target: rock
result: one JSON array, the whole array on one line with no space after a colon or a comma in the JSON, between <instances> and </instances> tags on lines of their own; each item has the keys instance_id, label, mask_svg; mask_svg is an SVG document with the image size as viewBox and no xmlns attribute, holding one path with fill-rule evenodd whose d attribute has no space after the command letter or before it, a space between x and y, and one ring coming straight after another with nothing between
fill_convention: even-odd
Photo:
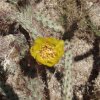
<instances>
[{"instance_id":1,"label":"rock","mask_svg":"<svg viewBox=\"0 0 100 100\"><path fill-rule=\"evenodd\" d=\"M17 67L16 67L20 60L25 56L26 52L27 50L28 52L28 45L24 36L25 35L20 34L18 35L13 36L15 35L8 35L3 37L2 35L0 38L0 58L2 62L1 61L1 65L5 68L3 69L6 70L10 73L14 73L16 71Z\"/></svg>"},{"instance_id":2,"label":"rock","mask_svg":"<svg viewBox=\"0 0 100 100\"><path fill-rule=\"evenodd\" d=\"M0 36L0 59L4 60L4 59L8 57L8 56L12 59L16 57L20 57L18 58L19 60L25 56L26 51L28 51L28 47L29 48L26 40L24 36L25 35L19 34L15 35L12 35Z\"/></svg>"},{"instance_id":3,"label":"rock","mask_svg":"<svg viewBox=\"0 0 100 100\"><path fill-rule=\"evenodd\" d=\"M94 4L89 8L89 16L91 20L91 21L95 26L100 27L100 4L98 3ZM88 5L87 4L87 6L88 6Z\"/></svg>"}]
</instances>

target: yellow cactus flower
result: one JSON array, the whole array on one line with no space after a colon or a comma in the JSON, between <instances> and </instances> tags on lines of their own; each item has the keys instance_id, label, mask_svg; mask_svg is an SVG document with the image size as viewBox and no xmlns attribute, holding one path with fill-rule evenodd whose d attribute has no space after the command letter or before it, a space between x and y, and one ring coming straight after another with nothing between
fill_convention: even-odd
<instances>
[{"instance_id":1,"label":"yellow cactus flower","mask_svg":"<svg viewBox=\"0 0 100 100\"><path fill-rule=\"evenodd\" d=\"M49 67L51 67L57 63L64 53L64 41L63 40L59 40L52 37L46 37L44 38L40 37L36 39L33 46L30 48L30 52L31 54L36 60L38 62L41 64L46 65Z\"/></svg>"}]
</instances>

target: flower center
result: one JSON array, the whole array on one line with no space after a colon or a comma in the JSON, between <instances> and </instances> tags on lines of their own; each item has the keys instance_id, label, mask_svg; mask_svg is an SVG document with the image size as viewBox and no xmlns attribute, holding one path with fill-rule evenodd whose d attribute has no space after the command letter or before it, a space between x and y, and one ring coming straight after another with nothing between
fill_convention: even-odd
<instances>
[{"instance_id":1,"label":"flower center","mask_svg":"<svg viewBox=\"0 0 100 100\"><path fill-rule=\"evenodd\" d=\"M56 56L56 52L54 48L55 47L47 44L46 44L44 45L43 45L40 51L40 55L42 59L46 59L49 60L55 57Z\"/></svg>"}]
</instances>

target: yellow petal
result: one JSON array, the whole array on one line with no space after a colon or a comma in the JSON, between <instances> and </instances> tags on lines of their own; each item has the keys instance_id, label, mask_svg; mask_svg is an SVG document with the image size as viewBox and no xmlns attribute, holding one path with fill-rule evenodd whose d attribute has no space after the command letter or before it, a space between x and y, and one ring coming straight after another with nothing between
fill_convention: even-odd
<instances>
[{"instance_id":1,"label":"yellow petal","mask_svg":"<svg viewBox=\"0 0 100 100\"><path fill-rule=\"evenodd\" d=\"M35 43L41 45L43 42L44 44L45 39L42 37L38 37L35 41Z\"/></svg>"},{"instance_id":2,"label":"yellow petal","mask_svg":"<svg viewBox=\"0 0 100 100\"><path fill-rule=\"evenodd\" d=\"M30 52L33 57L35 58L41 47L41 45L38 45L37 44L33 45L30 49Z\"/></svg>"},{"instance_id":3,"label":"yellow petal","mask_svg":"<svg viewBox=\"0 0 100 100\"><path fill-rule=\"evenodd\" d=\"M56 45L59 41L59 40L52 37L48 38L48 41L54 45Z\"/></svg>"}]
</instances>

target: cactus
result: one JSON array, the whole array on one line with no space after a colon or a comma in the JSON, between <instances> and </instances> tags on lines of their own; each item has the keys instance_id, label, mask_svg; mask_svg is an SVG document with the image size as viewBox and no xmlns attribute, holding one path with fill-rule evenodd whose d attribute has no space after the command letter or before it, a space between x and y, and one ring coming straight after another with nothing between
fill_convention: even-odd
<instances>
[{"instance_id":1,"label":"cactus","mask_svg":"<svg viewBox=\"0 0 100 100\"><path fill-rule=\"evenodd\" d=\"M63 85L62 85L62 92L64 93L62 95L63 100L72 100L72 97L73 97L73 90L72 90L72 87L73 85L72 85L72 72L71 72L71 69L72 69L72 53L70 49L66 51L66 50L65 50L65 55L64 56L66 57L64 59L65 62L64 63L65 63L65 66L64 66L64 73L63 74L64 74L64 76L62 80ZM67 47L68 45L66 45ZM68 43L69 44L69 43ZM70 46L70 45L69 45ZM66 49L66 48L65 49ZM67 48L68 49L68 48Z\"/></svg>"},{"instance_id":2,"label":"cactus","mask_svg":"<svg viewBox=\"0 0 100 100\"><path fill-rule=\"evenodd\" d=\"M13 20L16 20L23 28L29 32L30 37L32 37L34 40L36 37L41 36L41 34L37 33L36 29L34 28L34 26L33 26L33 11L32 11L32 6L30 2L29 4L25 5L25 7L19 7L17 4L16 6L18 6L18 7L15 7L15 4L14 7L16 10L11 17ZM18 8L18 9L17 9Z\"/></svg>"},{"instance_id":3,"label":"cactus","mask_svg":"<svg viewBox=\"0 0 100 100\"><path fill-rule=\"evenodd\" d=\"M49 17L45 16L46 15L40 12L36 12L34 15L34 18L37 18L35 19L42 23L44 27L47 27L54 30L56 32L61 32L59 31L63 32L64 31L62 26L60 24L49 19Z\"/></svg>"},{"instance_id":4,"label":"cactus","mask_svg":"<svg viewBox=\"0 0 100 100\"><path fill-rule=\"evenodd\" d=\"M23 44L24 40L22 37L21 39L22 35L19 39L19 35L16 39L12 36L14 35L10 35L14 38L14 46L16 46L16 48L13 48L11 49L11 53L9 53L13 55L16 53L14 52L19 46L20 48L21 49L17 49L21 52L19 53L18 51L18 54L16 58L16 55L15 55L17 62L12 60L15 60L13 59L8 58L13 56L9 55L8 55L6 59L2 62L2 64L4 68L5 71L6 69L8 74L8 78L6 82L6 83L11 85L12 83L12 87L11 90L13 88L15 93L17 94L20 100L26 99L31 100L35 99L39 100L43 100L43 93L45 85L40 78L29 79L24 77L24 75L22 78L22 74L20 68L21 66L18 64L21 59L25 56L25 48L29 48L24 46L27 46ZM61 24L54 19L49 19L50 17L44 15L47 15L43 12L42 14L42 11L34 13L34 17L33 14L32 8L31 4L27 4L29 5L25 5L25 7L20 7L19 10L17 8L15 11L12 15L11 18L18 22L22 27L30 33L31 33L30 36L31 37L34 39L36 39L39 35L41 38L41 33L38 33L34 26L33 25L33 17L42 23L44 27L48 27L51 31L52 28L54 33L54 31L57 32L59 34L60 32L63 33L63 29ZM72 53L68 49L65 53L65 58L63 59L64 63L62 64L64 67L64 76L62 80L63 81L62 88L62 96L63 100L71 100L72 98L72 80L71 75ZM17 87L17 83L16 80L13 80L13 77L15 78L14 79L19 79L21 81L18 81L19 85ZM25 83L25 86L20 87L21 82L22 83ZM66 42L68 43L64 45L67 46L68 46L69 49L70 46L68 42ZM8 95L10 98L13 96L8 93ZM21 91L17 90L17 88L19 88L23 90ZM13 4L18 6L16 2L15 3L11 3ZM26 93L28 92L32 94L30 94ZM58 47L61 48L61 47L62 46ZM17 58L18 57L20 57L21 58ZM58 88L60 86L59 84ZM26 66L28 67L27 64ZM38 97L36 96L39 95ZM9 0L11 1L13 0ZM14 74L14 76L12 75ZM9 90L8 88L7 90ZM29 92L28 90L29 88ZM19 78L16 78L17 77Z\"/></svg>"}]
</instances>

